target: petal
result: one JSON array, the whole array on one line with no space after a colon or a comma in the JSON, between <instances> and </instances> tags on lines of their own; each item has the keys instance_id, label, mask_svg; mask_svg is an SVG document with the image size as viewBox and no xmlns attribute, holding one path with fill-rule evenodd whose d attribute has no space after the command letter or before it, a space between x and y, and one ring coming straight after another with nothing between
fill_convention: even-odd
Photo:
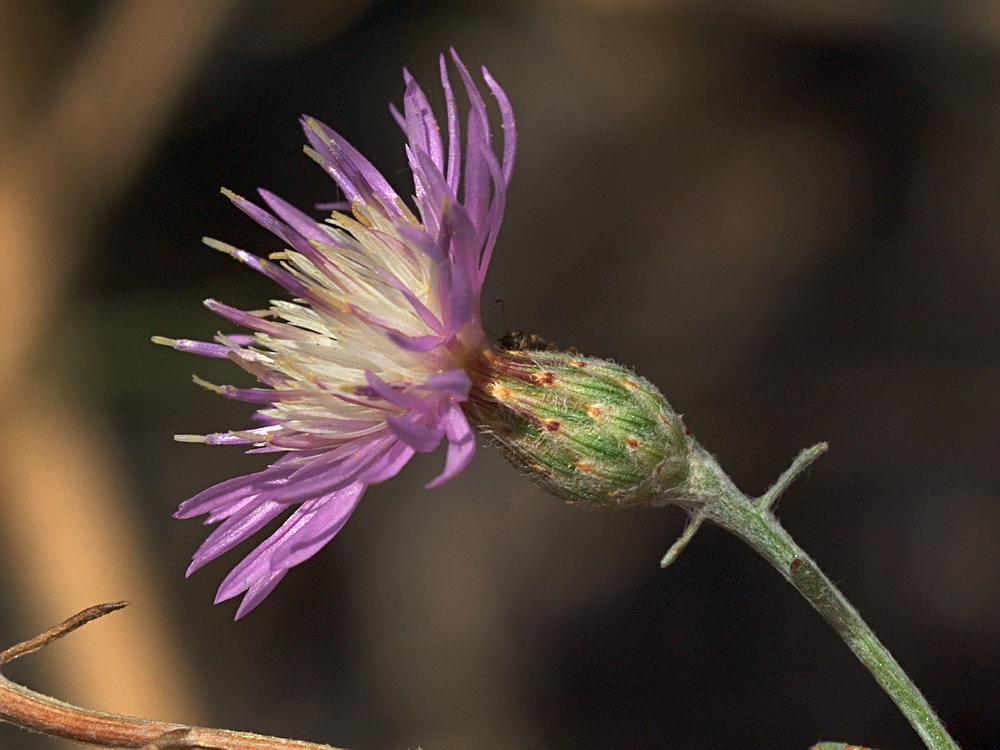
<instances>
[{"instance_id":1,"label":"petal","mask_svg":"<svg viewBox=\"0 0 1000 750\"><path fill-rule=\"evenodd\" d=\"M288 518L282 526L235 567L221 584L216 597L216 604L246 592L235 617L239 619L259 604L284 576L288 569L312 556L342 528L356 507L365 489L364 485L357 483L331 495L304 503Z\"/></svg>"},{"instance_id":2,"label":"petal","mask_svg":"<svg viewBox=\"0 0 1000 750\"><path fill-rule=\"evenodd\" d=\"M155 335L152 339L154 343L169 346L179 351L195 354L206 357L220 359L224 359L228 357L232 347L221 344L182 339L171 339Z\"/></svg>"},{"instance_id":3,"label":"petal","mask_svg":"<svg viewBox=\"0 0 1000 750\"><path fill-rule=\"evenodd\" d=\"M204 300L204 306L216 314L232 323L281 339L306 340L317 341L318 334L285 324L266 319L251 313L242 311L212 299Z\"/></svg>"},{"instance_id":4,"label":"petal","mask_svg":"<svg viewBox=\"0 0 1000 750\"><path fill-rule=\"evenodd\" d=\"M242 512L232 515L213 531L195 553L191 564L185 574L189 576L204 565L233 548L251 536L289 507L287 505L271 501L247 504Z\"/></svg>"},{"instance_id":5,"label":"petal","mask_svg":"<svg viewBox=\"0 0 1000 750\"><path fill-rule=\"evenodd\" d=\"M230 479L204 490L181 504L177 511L173 514L173 518L186 519L213 512L244 499L249 496L258 494L270 482L285 480L293 473L294 469L276 462L262 471Z\"/></svg>"},{"instance_id":6,"label":"petal","mask_svg":"<svg viewBox=\"0 0 1000 750\"><path fill-rule=\"evenodd\" d=\"M435 314L398 278L387 270L379 268L379 275L387 281L391 287L400 292L408 301L422 322L435 333L440 335L444 333L444 326Z\"/></svg>"},{"instance_id":7,"label":"petal","mask_svg":"<svg viewBox=\"0 0 1000 750\"><path fill-rule=\"evenodd\" d=\"M294 231L306 239L326 244L331 243L331 236L321 225L303 212L289 204L278 196L264 189L259 189L258 192L273 212Z\"/></svg>"},{"instance_id":8,"label":"petal","mask_svg":"<svg viewBox=\"0 0 1000 750\"><path fill-rule=\"evenodd\" d=\"M425 486L429 489L434 489L444 484L466 468L474 456L475 452L475 436L464 414L458 405L454 405L443 417L442 422L444 429L449 441L445 467L442 473Z\"/></svg>"},{"instance_id":9,"label":"petal","mask_svg":"<svg viewBox=\"0 0 1000 750\"><path fill-rule=\"evenodd\" d=\"M201 240L206 245L224 253L273 280L282 286L292 294L300 297L309 298L314 297L311 287L307 286L304 282L278 265L255 255L209 237L205 237Z\"/></svg>"},{"instance_id":10,"label":"petal","mask_svg":"<svg viewBox=\"0 0 1000 750\"><path fill-rule=\"evenodd\" d=\"M405 68L403 72L406 89L404 96L404 129L411 147L416 147L429 155L440 171L444 169L444 158L440 130L432 109L424 92Z\"/></svg>"},{"instance_id":11,"label":"petal","mask_svg":"<svg viewBox=\"0 0 1000 750\"><path fill-rule=\"evenodd\" d=\"M343 527L353 512L367 487L362 482L356 482L324 499L316 505L312 516L307 523L297 525L294 530L285 537L280 545L276 547L271 560L271 567L278 569L287 569L299 564L310 558L331 540Z\"/></svg>"},{"instance_id":12,"label":"petal","mask_svg":"<svg viewBox=\"0 0 1000 750\"><path fill-rule=\"evenodd\" d=\"M258 206L228 190L223 190L224 194L242 211L260 225L286 242L297 251L318 265L324 263L324 256L304 237ZM328 236L324 243L330 245L335 244L334 239Z\"/></svg>"},{"instance_id":13,"label":"petal","mask_svg":"<svg viewBox=\"0 0 1000 750\"><path fill-rule=\"evenodd\" d=\"M303 117L301 121L307 138L314 149L320 163L328 171L351 201L360 201L382 209L388 217L403 216L398 207L398 197L386 180L374 166L335 131L324 124L310 117Z\"/></svg>"},{"instance_id":14,"label":"petal","mask_svg":"<svg viewBox=\"0 0 1000 750\"><path fill-rule=\"evenodd\" d=\"M460 124L455 97L448 74L447 61L445 55L440 55L439 60L440 78L445 95L446 105L446 115L448 126L448 135L449 153L448 158L447 181L453 194L458 194L461 169L461 137Z\"/></svg>"},{"instance_id":15,"label":"petal","mask_svg":"<svg viewBox=\"0 0 1000 750\"><path fill-rule=\"evenodd\" d=\"M413 336L409 336L397 331L390 331L389 335L392 341L407 351L418 352L425 352L430 350L443 344L445 340L441 335Z\"/></svg>"},{"instance_id":16,"label":"petal","mask_svg":"<svg viewBox=\"0 0 1000 750\"><path fill-rule=\"evenodd\" d=\"M385 481L395 476L413 456L415 452L411 447L402 442L398 442L359 476L359 481L369 485Z\"/></svg>"},{"instance_id":17,"label":"petal","mask_svg":"<svg viewBox=\"0 0 1000 750\"><path fill-rule=\"evenodd\" d=\"M392 387L392 386L370 370L366 370L365 375L368 385L372 390L376 396L399 408L407 410L414 408L420 403L421 399L419 396Z\"/></svg>"},{"instance_id":18,"label":"petal","mask_svg":"<svg viewBox=\"0 0 1000 750\"><path fill-rule=\"evenodd\" d=\"M432 451L439 445L444 435L444 429L436 424L428 425L422 424L421 420L427 419L426 414L412 413L402 417L389 416L387 422L390 429L398 439L415 450L424 453Z\"/></svg>"},{"instance_id":19,"label":"petal","mask_svg":"<svg viewBox=\"0 0 1000 750\"><path fill-rule=\"evenodd\" d=\"M481 71L484 79L497 101L501 116L503 136L502 170L503 176L502 186L505 191L511 180L516 154L517 141L516 126L512 107L506 94L484 66Z\"/></svg>"},{"instance_id":20,"label":"petal","mask_svg":"<svg viewBox=\"0 0 1000 750\"><path fill-rule=\"evenodd\" d=\"M472 382L467 373L461 369L454 369L440 373L436 373L428 378L425 385L428 389L460 399L465 401L472 386Z\"/></svg>"}]
</instances>

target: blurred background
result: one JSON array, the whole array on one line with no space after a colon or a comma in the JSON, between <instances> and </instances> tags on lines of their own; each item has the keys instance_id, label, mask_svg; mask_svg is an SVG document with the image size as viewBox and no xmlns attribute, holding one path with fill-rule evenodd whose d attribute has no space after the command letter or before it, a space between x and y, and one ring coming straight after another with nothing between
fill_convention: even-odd
<instances>
[{"instance_id":1,"label":"blurred background","mask_svg":"<svg viewBox=\"0 0 1000 750\"><path fill-rule=\"evenodd\" d=\"M522 143L507 215L484 295L484 321L497 335L504 329L493 299L504 297L508 325L629 365L657 384L744 491L759 495L803 446L828 439L832 450L786 495L778 511L790 532L842 586L967 748L997 747L1000 710L1000 12L995 2L526 0L484 3L317 0L0 0L0 304L7 327L0 376L0 638L5 648L96 602L130 599L134 605L7 669L9 675L63 699L110 711L253 731L364 749L805 748L819 738L914 749L920 741L834 634L780 577L737 541L706 527L670 570L657 565L685 520L677 509L593 512L546 497L484 446L471 468L441 490L422 490L443 459L433 454L370 492L344 531L245 619L233 624L236 603L210 604L236 553L184 580L186 564L207 531L197 522L170 519L178 503L205 487L262 465L237 449L173 443L171 436L246 426L250 410L192 385L192 372L216 382L240 382L236 368L152 346L151 334L206 339L226 325L199 305L209 295L245 309L262 308L277 288L199 242L205 234L266 254L282 246L218 195L221 185L246 195L262 185L303 207L339 198L328 178L302 154L297 116L306 112L337 128L409 195L402 139L386 107L401 100L404 65L437 97L437 55L454 45L472 69L486 64L512 98ZM44 750L68 746L0 725L0 747Z\"/></svg>"}]
</instances>

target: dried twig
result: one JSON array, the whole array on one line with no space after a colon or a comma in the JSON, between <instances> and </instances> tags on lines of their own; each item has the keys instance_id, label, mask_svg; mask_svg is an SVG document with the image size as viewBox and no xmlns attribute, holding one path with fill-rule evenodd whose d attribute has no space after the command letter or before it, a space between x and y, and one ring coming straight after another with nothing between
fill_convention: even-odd
<instances>
[{"instance_id":1,"label":"dried twig","mask_svg":"<svg viewBox=\"0 0 1000 750\"><path fill-rule=\"evenodd\" d=\"M337 750L327 745L213 728L195 727L116 715L77 707L33 691L9 680L0 673L0 719L25 729L100 747L111 748L138 748L142 750ZM37 636L16 645L0 653L0 667L21 656L34 652L93 620L127 606L128 601L92 606Z\"/></svg>"}]
</instances>

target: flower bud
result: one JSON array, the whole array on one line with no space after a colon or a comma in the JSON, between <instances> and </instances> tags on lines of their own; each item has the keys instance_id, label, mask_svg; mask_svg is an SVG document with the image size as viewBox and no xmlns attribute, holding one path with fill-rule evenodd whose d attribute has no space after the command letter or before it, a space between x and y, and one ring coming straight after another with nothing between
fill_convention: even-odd
<instances>
[{"instance_id":1,"label":"flower bud","mask_svg":"<svg viewBox=\"0 0 1000 750\"><path fill-rule=\"evenodd\" d=\"M490 437L505 456L543 488L567 500L606 507L622 507L652 501L662 501L680 493L689 474L693 439L687 434L681 420L653 384L616 363L566 352L493 350L487 354L487 365L473 376L474 386L464 407L471 424Z\"/></svg>"}]
</instances>

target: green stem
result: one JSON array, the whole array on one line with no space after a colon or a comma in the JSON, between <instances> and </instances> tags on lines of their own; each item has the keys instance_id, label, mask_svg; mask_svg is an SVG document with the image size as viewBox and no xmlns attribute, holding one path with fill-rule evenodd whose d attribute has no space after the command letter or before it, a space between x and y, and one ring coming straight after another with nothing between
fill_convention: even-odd
<instances>
[{"instance_id":1,"label":"green stem","mask_svg":"<svg viewBox=\"0 0 1000 750\"><path fill-rule=\"evenodd\" d=\"M924 697L854 608L807 554L800 548L783 528L770 510L772 504L793 479L826 449L822 444L802 453L768 493L754 501L741 493L710 455L699 446L695 448L689 510L696 520L707 520L721 526L742 539L774 566L810 603L838 633L906 717L930 750L958 750L959 746L950 736Z\"/></svg>"}]
</instances>

